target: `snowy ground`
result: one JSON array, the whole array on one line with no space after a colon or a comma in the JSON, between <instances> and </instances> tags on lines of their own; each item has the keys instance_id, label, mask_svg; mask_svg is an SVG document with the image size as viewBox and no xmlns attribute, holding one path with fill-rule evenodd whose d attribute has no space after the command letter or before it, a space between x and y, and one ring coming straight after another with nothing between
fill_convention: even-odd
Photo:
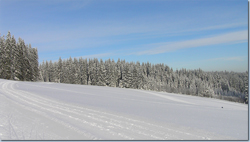
<instances>
[{"instance_id":1,"label":"snowy ground","mask_svg":"<svg viewBox=\"0 0 250 142\"><path fill-rule=\"evenodd\" d=\"M3 140L93 140L152 140L156 139L173 140L238 140L248 140L248 105L206 98L159 92L107 87L48 83L11 81L0 79L0 139Z\"/></svg>"}]
</instances>

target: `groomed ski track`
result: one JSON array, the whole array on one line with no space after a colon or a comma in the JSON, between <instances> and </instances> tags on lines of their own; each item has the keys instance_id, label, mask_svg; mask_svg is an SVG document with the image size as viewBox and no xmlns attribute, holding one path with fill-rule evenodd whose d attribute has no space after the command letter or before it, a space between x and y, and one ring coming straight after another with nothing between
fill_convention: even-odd
<instances>
[{"instance_id":1,"label":"groomed ski track","mask_svg":"<svg viewBox=\"0 0 250 142\"><path fill-rule=\"evenodd\" d=\"M12 81L0 79L0 139L3 140L248 140L248 105L214 99L160 92L130 89L82 85L36 82L30 82Z\"/></svg>"}]
</instances>

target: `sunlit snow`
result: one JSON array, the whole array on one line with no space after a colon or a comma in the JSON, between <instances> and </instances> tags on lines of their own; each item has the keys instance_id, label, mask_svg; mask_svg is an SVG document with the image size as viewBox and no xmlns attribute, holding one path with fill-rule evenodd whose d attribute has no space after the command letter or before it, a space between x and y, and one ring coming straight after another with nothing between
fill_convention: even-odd
<instances>
[{"instance_id":1,"label":"sunlit snow","mask_svg":"<svg viewBox=\"0 0 250 142\"><path fill-rule=\"evenodd\" d=\"M0 79L0 139L3 140L182 140L247 140L248 136L248 105L208 98L160 92L130 89L94 86L82 85L76 85L52 83L11 81Z\"/></svg>"}]
</instances>

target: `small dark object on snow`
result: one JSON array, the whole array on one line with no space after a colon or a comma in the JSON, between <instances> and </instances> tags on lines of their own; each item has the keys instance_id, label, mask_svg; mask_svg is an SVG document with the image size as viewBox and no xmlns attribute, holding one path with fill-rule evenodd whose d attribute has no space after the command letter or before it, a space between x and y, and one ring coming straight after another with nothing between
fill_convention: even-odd
<instances>
[{"instance_id":1,"label":"small dark object on snow","mask_svg":"<svg viewBox=\"0 0 250 142\"><path fill-rule=\"evenodd\" d=\"M222 106L221 108L223 108Z\"/></svg>"}]
</instances>

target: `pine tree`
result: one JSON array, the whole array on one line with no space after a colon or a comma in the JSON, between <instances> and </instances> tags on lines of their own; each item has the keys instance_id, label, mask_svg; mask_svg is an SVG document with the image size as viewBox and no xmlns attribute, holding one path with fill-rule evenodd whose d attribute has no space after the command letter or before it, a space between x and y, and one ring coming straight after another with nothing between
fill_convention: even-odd
<instances>
[{"instance_id":1,"label":"pine tree","mask_svg":"<svg viewBox=\"0 0 250 142\"><path fill-rule=\"evenodd\" d=\"M55 82L56 78L55 72L55 68L54 65L50 59L50 62L48 64L48 72L49 82Z\"/></svg>"},{"instance_id":2,"label":"pine tree","mask_svg":"<svg viewBox=\"0 0 250 142\"><path fill-rule=\"evenodd\" d=\"M124 70L122 72L122 77L123 75L122 80L123 85L122 86L126 88L130 88L132 85L132 75L130 67L128 63L126 63L124 67Z\"/></svg>"},{"instance_id":3,"label":"pine tree","mask_svg":"<svg viewBox=\"0 0 250 142\"><path fill-rule=\"evenodd\" d=\"M4 71L5 73L4 65L5 67L4 63L5 59L5 38L6 37L2 36L0 38L0 78L4 78L4 73L5 75Z\"/></svg>"},{"instance_id":4,"label":"pine tree","mask_svg":"<svg viewBox=\"0 0 250 142\"><path fill-rule=\"evenodd\" d=\"M29 74L27 74L27 78L29 78L26 80L33 81L34 75L35 77L34 72L34 63L33 50L31 46L31 44L30 44L25 47L27 47L27 51L25 52L27 52L26 56L27 56L28 63L27 67L28 65Z\"/></svg>"},{"instance_id":5,"label":"pine tree","mask_svg":"<svg viewBox=\"0 0 250 142\"><path fill-rule=\"evenodd\" d=\"M95 57L94 59L89 59L88 70L88 85L97 85L98 79L97 73L98 71L97 69L98 65L98 61Z\"/></svg>"},{"instance_id":6,"label":"pine tree","mask_svg":"<svg viewBox=\"0 0 250 142\"><path fill-rule=\"evenodd\" d=\"M97 58L94 58L94 66L93 70L94 68L93 73L92 84L95 85L97 85L98 80L98 76L97 73L98 75L98 70L99 62Z\"/></svg>"},{"instance_id":7,"label":"pine tree","mask_svg":"<svg viewBox=\"0 0 250 142\"><path fill-rule=\"evenodd\" d=\"M17 77L19 80L24 81L26 80L25 77L26 68L25 63L25 59L24 48L26 48L25 45L24 41L20 38L18 39L17 50L17 55L18 53L17 60L16 69Z\"/></svg>"},{"instance_id":8,"label":"pine tree","mask_svg":"<svg viewBox=\"0 0 250 142\"><path fill-rule=\"evenodd\" d=\"M132 88L137 89L138 89L139 85L139 79L138 75L137 66L133 66L132 76L132 80L131 85L132 83Z\"/></svg>"},{"instance_id":9,"label":"pine tree","mask_svg":"<svg viewBox=\"0 0 250 142\"><path fill-rule=\"evenodd\" d=\"M4 54L5 52L3 60L4 65L3 63L3 65L4 71L5 69L4 74L4 79L11 79L11 69L12 63L11 65L12 61L11 62L12 58L12 53L11 55L12 51L11 38L11 36L10 31L8 31L7 37L6 35Z\"/></svg>"},{"instance_id":10,"label":"pine tree","mask_svg":"<svg viewBox=\"0 0 250 142\"><path fill-rule=\"evenodd\" d=\"M73 84L74 80L73 82L74 78L73 75L74 77L73 69L72 64L73 66L73 61L71 57L67 60L66 64L67 70L66 75L67 79L67 83Z\"/></svg>"},{"instance_id":11,"label":"pine tree","mask_svg":"<svg viewBox=\"0 0 250 142\"><path fill-rule=\"evenodd\" d=\"M116 76L116 87L119 87L120 85L120 80L122 79L121 68L121 62L119 58L116 64L115 70Z\"/></svg>"},{"instance_id":12,"label":"pine tree","mask_svg":"<svg viewBox=\"0 0 250 142\"><path fill-rule=\"evenodd\" d=\"M116 87L116 83L117 84L116 82L118 77L118 74L116 72L116 64L114 60L115 59L112 59L111 64L111 77L110 86L112 87Z\"/></svg>"},{"instance_id":13,"label":"pine tree","mask_svg":"<svg viewBox=\"0 0 250 142\"><path fill-rule=\"evenodd\" d=\"M24 62L24 66L22 66L24 69L24 81L32 81L33 71L31 65L30 59L30 55L28 47L28 45L25 45L24 48L24 59L23 57Z\"/></svg>"},{"instance_id":14,"label":"pine tree","mask_svg":"<svg viewBox=\"0 0 250 142\"><path fill-rule=\"evenodd\" d=\"M97 85L100 86L106 86L106 79L105 81L106 75L106 71L104 63L102 59L100 59L100 62L97 68L98 68L98 73L97 74L98 80Z\"/></svg>"},{"instance_id":15,"label":"pine tree","mask_svg":"<svg viewBox=\"0 0 250 142\"><path fill-rule=\"evenodd\" d=\"M63 60L62 63L62 73L60 82L63 83L67 83L68 81L68 71L67 64L68 58L67 60Z\"/></svg>"},{"instance_id":16,"label":"pine tree","mask_svg":"<svg viewBox=\"0 0 250 142\"><path fill-rule=\"evenodd\" d=\"M29 58L31 70L31 80L36 81L38 78L38 71L39 73L38 67L39 63L38 62L38 53L36 48L31 48L31 46L29 43Z\"/></svg>"},{"instance_id":17,"label":"pine tree","mask_svg":"<svg viewBox=\"0 0 250 142\"><path fill-rule=\"evenodd\" d=\"M47 60L45 63L45 67L44 78L44 82L49 82L49 64Z\"/></svg>"},{"instance_id":18,"label":"pine tree","mask_svg":"<svg viewBox=\"0 0 250 142\"><path fill-rule=\"evenodd\" d=\"M95 62L91 59L89 59L88 74L88 85L96 85L95 74L96 70L96 66Z\"/></svg>"},{"instance_id":19,"label":"pine tree","mask_svg":"<svg viewBox=\"0 0 250 142\"><path fill-rule=\"evenodd\" d=\"M35 79L33 80L37 81L38 80L39 72L39 68L38 70L39 64L38 52L37 48L35 48L33 49L34 57L34 65Z\"/></svg>"},{"instance_id":20,"label":"pine tree","mask_svg":"<svg viewBox=\"0 0 250 142\"><path fill-rule=\"evenodd\" d=\"M245 90L244 89L245 97L245 103L249 104L248 103L248 98L249 94L248 89L248 83L249 81L248 72L247 70L245 77L244 76Z\"/></svg>"},{"instance_id":21,"label":"pine tree","mask_svg":"<svg viewBox=\"0 0 250 142\"><path fill-rule=\"evenodd\" d=\"M42 64L40 64L38 68L38 72L39 70L38 75L38 80L36 81L39 81L44 82L42 70Z\"/></svg>"},{"instance_id":22,"label":"pine tree","mask_svg":"<svg viewBox=\"0 0 250 142\"><path fill-rule=\"evenodd\" d=\"M58 83L61 83L62 79L62 61L61 57L59 57L57 69L57 75Z\"/></svg>"},{"instance_id":23,"label":"pine tree","mask_svg":"<svg viewBox=\"0 0 250 142\"><path fill-rule=\"evenodd\" d=\"M87 59L82 60L82 63L79 64L82 64L81 69L81 84L86 85L87 85L87 83L88 77L87 79L88 75L88 64Z\"/></svg>"},{"instance_id":24,"label":"pine tree","mask_svg":"<svg viewBox=\"0 0 250 142\"><path fill-rule=\"evenodd\" d=\"M13 35L11 39L11 54L10 52L11 56L11 80L15 80L15 72L16 68L15 70L15 65L17 62L17 46L16 41L14 35Z\"/></svg>"},{"instance_id":25,"label":"pine tree","mask_svg":"<svg viewBox=\"0 0 250 142\"><path fill-rule=\"evenodd\" d=\"M77 58L74 58L72 69L73 75L72 74L73 80L72 78L73 82L71 83L76 84L81 84L80 79L80 73L79 62Z\"/></svg>"},{"instance_id":26,"label":"pine tree","mask_svg":"<svg viewBox=\"0 0 250 142\"><path fill-rule=\"evenodd\" d=\"M109 86L114 87L116 83L115 82L114 69L115 65L112 63L110 59L109 59L105 61L106 78L105 76L106 87L107 86Z\"/></svg>"},{"instance_id":27,"label":"pine tree","mask_svg":"<svg viewBox=\"0 0 250 142\"><path fill-rule=\"evenodd\" d=\"M84 66L84 62L82 58L83 57L79 58L79 67L78 65L79 72L79 76L78 74L79 78L79 84L83 84L84 80L83 79L83 73L84 75L83 70Z\"/></svg>"}]
</instances>

